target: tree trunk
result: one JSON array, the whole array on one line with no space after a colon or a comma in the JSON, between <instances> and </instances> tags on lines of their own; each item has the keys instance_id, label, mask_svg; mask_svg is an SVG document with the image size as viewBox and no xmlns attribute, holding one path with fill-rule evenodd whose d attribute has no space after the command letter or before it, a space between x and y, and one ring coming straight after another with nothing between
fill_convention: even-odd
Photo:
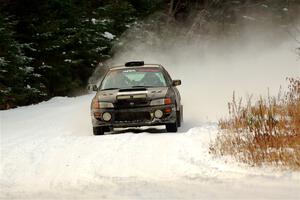
<instances>
[{"instance_id":1,"label":"tree trunk","mask_svg":"<svg viewBox=\"0 0 300 200\"><path fill-rule=\"evenodd\" d=\"M173 17L173 11L175 0L171 0L170 2L168 15L170 16L168 17Z\"/></svg>"}]
</instances>

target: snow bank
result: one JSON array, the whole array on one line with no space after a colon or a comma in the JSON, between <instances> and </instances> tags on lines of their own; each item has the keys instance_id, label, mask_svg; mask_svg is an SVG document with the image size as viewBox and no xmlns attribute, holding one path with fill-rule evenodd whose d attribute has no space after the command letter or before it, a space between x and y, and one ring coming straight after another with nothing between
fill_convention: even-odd
<instances>
[{"instance_id":1,"label":"snow bank","mask_svg":"<svg viewBox=\"0 0 300 200\"><path fill-rule=\"evenodd\" d=\"M263 198L273 198L296 199L299 194L299 173L287 172L281 172L271 169L256 169L236 164L229 159L222 160L212 157L209 153L209 142L215 138L217 130L216 123L205 123L187 120L180 133L165 133L163 127L123 130L119 130L114 134L97 137L92 135L89 106L93 95L88 95L76 98L66 98L58 97L46 102L35 105L0 112L1 132L1 146L0 199L26 199L116 199L193 199L197 198L214 199L239 198L250 199L254 197Z\"/></svg>"}]
</instances>

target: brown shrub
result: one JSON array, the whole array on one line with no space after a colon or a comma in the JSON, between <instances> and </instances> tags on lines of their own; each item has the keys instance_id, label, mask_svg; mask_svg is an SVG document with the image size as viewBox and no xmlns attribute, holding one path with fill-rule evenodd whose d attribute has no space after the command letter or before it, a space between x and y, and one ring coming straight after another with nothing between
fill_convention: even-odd
<instances>
[{"instance_id":1,"label":"brown shrub","mask_svg":"<svg viewBox=\"0 0 300 200\"><path fill-rule=\"evenodd\" d=\"M252 104L250 96L245 106L242 103L242 97L237 101L234 93L232 102L228 103L229 115L229 119L221 119L219 122L220 131L215 141L210 148L211 152L218 155L232 155L238 160L253 165L271 164L277 166L300 170L300 78L288 78L289 84L288 91L283 94L280 91L277 97L269 97L265 98L261 97L258 101Z\"/></svg>"}]
</instances>

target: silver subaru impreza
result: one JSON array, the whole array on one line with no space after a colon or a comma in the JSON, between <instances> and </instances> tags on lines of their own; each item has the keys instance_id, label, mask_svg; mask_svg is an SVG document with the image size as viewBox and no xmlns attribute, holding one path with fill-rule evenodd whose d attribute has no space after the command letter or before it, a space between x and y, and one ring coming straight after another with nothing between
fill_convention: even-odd
<instances>
[{"instance_id":1,"label":"silver subaru impreza","mask_svg":"<svg viewBox=\"0 0 300 200\"><path fill-rule=\"evenodd\" d=\"M181 99L180 94L176 86L181 85L181 80L172 80L167 71L160 64L146 64L142 61L135 61L133 62L127 62L125 65L112 67L108 69L104 77L98 86L94 85L93 90L97 92L92 101L91 106L91 115L94 135L102 135L116 127L135 127L146 126L165 125L167 132L176 132L183 119L183 107L181 103Z\"/></svg>"}]
</instances>

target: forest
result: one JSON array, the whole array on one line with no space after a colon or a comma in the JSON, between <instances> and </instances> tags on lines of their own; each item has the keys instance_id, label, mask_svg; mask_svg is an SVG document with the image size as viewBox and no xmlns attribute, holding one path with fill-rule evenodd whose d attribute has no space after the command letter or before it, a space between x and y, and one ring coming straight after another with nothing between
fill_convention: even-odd
<instances>
[{"instance_id":1,"label":"forest","mask_svg":"<svg viewBox=\"0 0 300 200\"><path fill-rule=\"evenodd\" d=\"M110 59L114 54L114 46L119 45L120 38L127 30L156 13L160 13L165 16L161 22L161 17L152 23L159 23L163 26L184 27L191 33L206 35L216 33L236 34L232 30L237 30L227 27L235 27L240 15L250 21L254 19L242 14L254 10L265 15L258 20L274 22L274 12L276 16L276 23L283 27L292 24L299 16L300 1L296 0L121 0L89 0L85 1L75 0L0 0L0 109L8 109L20 106L38 103L56 96L74 96L86 93L88 78L92 75L98 64ZM218 29L211 29L209 24L217 24ZM295 42L300 42L295 37ZM268 14L272 12L272 17ZM294 37L293 33L289 34Z\"/></svg>"}]
</instances>

